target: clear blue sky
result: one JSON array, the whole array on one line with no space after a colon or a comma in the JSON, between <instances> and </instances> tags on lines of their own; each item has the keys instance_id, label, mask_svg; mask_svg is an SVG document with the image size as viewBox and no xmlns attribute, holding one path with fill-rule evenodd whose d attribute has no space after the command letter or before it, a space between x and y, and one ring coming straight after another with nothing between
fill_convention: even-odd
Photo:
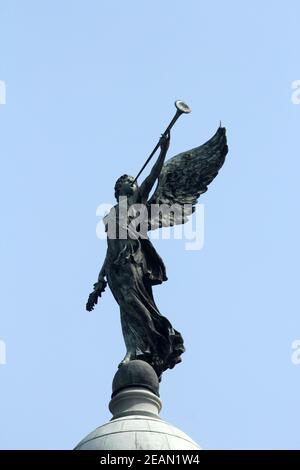
<instances>
[{"instance_id":1,"label":"clear blue sky","mask_svg":"<svg viewBox=\"0 0 300 470\"><path fill-rule=\"evenodd\" d=\"M300 367L291 362L291 341L300 338L299 301L299 139L300 105L291 104L291 83L299 78L300 6L298 1L237 2L229 1L75 1L0 1L0 79L6 81L6 105L0 105L1 165L1 307L0 339L6 342L8 364L0 366L0 449L71 449L82 437L111 417L107 408L113 375L124 352L118 308L108 290L95 312L85 313L84 304L105 255L105 242L96 239L96 207L103 202L113 202L113 184L122 173L136 174L174 112L173 100L184 99L194 109L191 115L181 118L173 132L170 155L200 145L215 132L220 119L227 128L230 151L225 166L202 200L205 205L205 243L202 251L185 251L183 241L158 241L154 243L166 263L169 282L154 289L158 305L183 334L187 349L182 364L165 374L160 388L164 406L162 417L182 429L207 449L272 448L300 449Z\"/></svg>"}]
</instances>

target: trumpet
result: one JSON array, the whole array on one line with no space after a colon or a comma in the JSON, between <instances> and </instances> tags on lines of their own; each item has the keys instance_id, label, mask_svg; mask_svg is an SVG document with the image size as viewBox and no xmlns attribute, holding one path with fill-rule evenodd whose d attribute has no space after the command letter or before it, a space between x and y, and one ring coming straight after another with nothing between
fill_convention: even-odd
<instances>
[{"instance_id":1,"label":"trumpet","mask_svg":"<svg viewBox=\"0 0 300 470\"><path fill-rule=\"evenodd\" d=\"M180 100L176 100L175 102L176 112L174 116L171 121L162 135L167 135L178 119L182 114L187 114L191 112L191 109L184 101ZM160 143L158 142L149 156L141 169L136 177L134 181L138 180L137 179L151 160L153 156L156 152L160 145Z\"/></svg>"}]
</instances>

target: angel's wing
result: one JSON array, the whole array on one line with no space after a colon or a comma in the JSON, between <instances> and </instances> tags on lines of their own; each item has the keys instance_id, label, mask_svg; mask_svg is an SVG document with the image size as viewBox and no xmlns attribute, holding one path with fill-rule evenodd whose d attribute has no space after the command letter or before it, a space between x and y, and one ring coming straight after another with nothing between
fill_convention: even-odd
<instances>
[{"instance_id":1,"label":"angel's wing","mask_svg":"<svg viewBox=\"0 0 300 470\"><path fill-rule=\"evenodd\" d=\"M173 157L165 163L162 169L155 192L148 202L149 224L149 230L153 230L159 227L166 227L184 223L188 221L188 216L194 212L196 203L200 195L206 191L208 186L217 175L225 160L225 157L228 151L226 135L226 129L220 126L214 136L204 144L191 150L179 154ZM173 212L167 209L173 207Z\"/></svg>"}]
</instances>

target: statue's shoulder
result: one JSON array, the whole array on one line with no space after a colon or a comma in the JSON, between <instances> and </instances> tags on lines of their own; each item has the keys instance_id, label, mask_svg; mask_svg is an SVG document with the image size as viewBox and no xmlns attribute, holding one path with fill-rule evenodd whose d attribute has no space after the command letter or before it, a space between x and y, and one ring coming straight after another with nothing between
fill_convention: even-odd
<instances>
[{"instance_id":1,"label":"statue's shoulder","mask_svg":"<svg viewBox=\"0 0 300 470\"><path fill-rule=\"evenodd\" d=\"M103 222L105 226L105 227L107 231L107 225L111 222L116 220L116 216L118 213L118 204L112 206L108 213L103 217Z\"/></svg>"}]
</instances>

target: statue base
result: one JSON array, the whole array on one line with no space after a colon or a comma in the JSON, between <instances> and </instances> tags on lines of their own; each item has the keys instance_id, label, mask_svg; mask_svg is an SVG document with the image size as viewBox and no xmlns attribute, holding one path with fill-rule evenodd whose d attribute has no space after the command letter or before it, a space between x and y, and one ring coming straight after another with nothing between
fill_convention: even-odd
<instances>
[{"instance_id":1,"label":"statue base","mask_svg":"<svg viewBox=\"0 0 300 470\"><path fill-rule=\"evenodd\" d=\"M76 446L74 450L199 450L200 448L190 437L177 428L162 420L159 415L162 407L162 403L159 397L159 383L158 378L153 368L145 362L140 360L133 360L121 366L114 377L113 384L112 398L109 404L109 408L113 416L111 421L99 427L88 435Z\"/></svg>"}]
</instances>

